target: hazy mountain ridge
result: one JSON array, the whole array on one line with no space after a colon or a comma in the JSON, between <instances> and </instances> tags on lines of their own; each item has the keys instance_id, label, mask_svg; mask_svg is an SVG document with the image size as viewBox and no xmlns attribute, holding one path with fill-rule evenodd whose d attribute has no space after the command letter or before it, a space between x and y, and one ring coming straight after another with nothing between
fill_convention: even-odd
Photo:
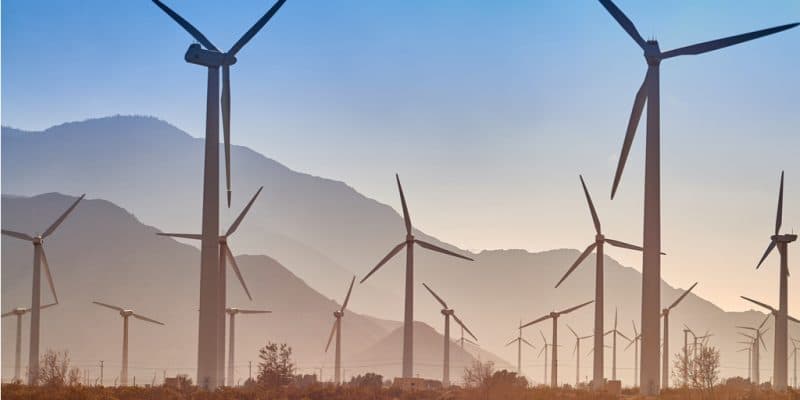
<instances>
[{"instance_id":1,"label":"hazy mountain ridge","mask_svg":"<svg viewBox=\"0 0 800 400\"><path fill-rule=\"evenodd\" d=\"M55 190L75 194L87 191L91 197L104 197L134 211L144 222L171 231L195 231L199 229L202 158L202 141L186 134L166 133L170 140L162 140L159 134L140 135L126 125L139 117L116 117L77 123L61 129L51 128L43 135L7 135L7 128L3 128L2 167L3 193L34 194ZM326 296L338 299L352 274L363 275L405 236L401 218L394 209L365 197L343 183L298 173L245 147L233 146L234 205L221 213L223 229L258 186L265 185L265 190L231 243L235 253L269 254ZM578 250L563 249L534 253L514 249L481 251L472 263L421 250L416 252L415 318L439 328L440 321L439 307L419 283L426 282L448 301L487 347L509 360L516 360L516 349L501 347L515 335L518 320L529 321L551 311L593 299L594 256L588 258L558 290L552 287L579 255ZM709 329L717 335L712 341L723 350L723 375L746 374L736 341L735 325L760 323L764 316L761 312L729 313L692 294L672 313L670 343L673 354L682 344L681 324L686 323L699 333ZM397 294L402 292L404 255L399 255L353 294L352 310L398 321L402 316L402 304ZM625 249L608 248L606 259L606 327L613 325L614 311L618 306L620 329L632 334L631 320L638 321L641 275L635 269L621 266L612 257ZM584 335L591 332L591 306L561 319ZM632 354L624 356L620 348L620 376L629 381L632 374ZM662 283L662 304L668 305L683 291ZM538 378L541 361L527 357L525 371ZM405 188L412 216L415 202L424 201L424 195ZM114 153L114 157L99 157L90 162L63 154L91 154ZM549 333L550 323L546 322L525 332L527 337L539 339L538 329ZM562 324L559 340L569 346L572 337ZM772 365L769 351L762 360L762 377ZM159 131L164 123L150 117L150 133ZM563 365L570 371L574 358L561 355ZM438 244L442 243L419 232L414 234ZM561 374L567 382L574 374L566 371ZM121 135L101 134L117 128ZM694 281L688 280L679 286L688 288ZM386 185L395 185L389 176ZM85 150L89 142L93 151Z\"/></svg>"}]
</instances>

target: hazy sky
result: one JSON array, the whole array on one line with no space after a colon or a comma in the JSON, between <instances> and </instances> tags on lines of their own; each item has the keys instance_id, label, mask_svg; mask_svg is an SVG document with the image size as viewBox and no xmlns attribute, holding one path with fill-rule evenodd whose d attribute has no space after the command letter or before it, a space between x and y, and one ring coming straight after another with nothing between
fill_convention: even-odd
<instances>
[{"instance_id":1,"label":"hazy sky","mask_svg":"<svg viewBox=\"0 0 800 400\"><path fill-rule=\"evenodd\" d=\"M523 248L534 251L560 247L585 248L594 234L577 175L584 173L608 237L640 243L644 129L639 131L617 199L609 201L610 186L631 105L646 68L640 50L596 1L289 1L265 30L240 52L232 73L233 143L248 146L299 171L344 181L365 195L398 208L392 173L400 172L416 227L449 242L468 249ZM729 310L751 308L737 297L742 293L777 304L777 253L757 272L754 266L766 246L773 228L780 169L787 169L785 231L800 230L800 78L800 28L717 52L667 60L662 65L662 176L663 276L670 284L685 287L700 280L696 292ZM206 70L182 61L191 38L149 1L55 1L5 0L2 6L2 124L25 129L42 129L63 122L116 114L144 114L160 117L199 137L203 135ZM800 20L800 1L717 1L639 2L619 0L618 5L635 22L644 37L657 37L663 50ZM169 0L169 4L207 35L219 48L227 48L272 4L268 1L204 2ZM639 269L640 255L610 248L609 255ZM789 307L800 308L800 296L793 295Z\"/></svg>"}]
</instances>

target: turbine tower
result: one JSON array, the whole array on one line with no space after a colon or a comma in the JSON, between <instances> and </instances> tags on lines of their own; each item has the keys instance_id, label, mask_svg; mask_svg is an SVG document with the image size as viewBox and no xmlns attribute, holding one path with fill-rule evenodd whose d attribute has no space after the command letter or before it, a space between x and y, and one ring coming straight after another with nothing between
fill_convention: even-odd
<instances>
[{"instance_id":1,"label":"turbine tower","mask_svg":"<svg viewBox=\"0 0 800 400\"><path fill-rule=\"evenodd\" d=\"M617 380L617 336L621 336L630 342L633 340L629 338L617 329L617 313L615 309L614 329L608 331L604 333L604 337L606 335L613 334L612 338L613 342L612 351L612 380Z\"/></svg>"},{"instance_id":2,"label":"turbine tower","mask_svg":"<svg viewBox=\"0 0 800 400\"><path fill-rule=\"evenodd\" d=\"M630 342L625 348L626 351L632 344L635 350L634 355L634 386L638 387L640 383L639 380L639 343L641 339L641 334L638 332L634 321L632 321L633 328L634 334L634 338Z\"/></svg>"},{"instance_id":3,"label":"turbine tower","mask_svg":"<svg viewBox=\"0 0 800 400\"><path fill-rule=\"evenodd\" d=\"M256 192L228 229L225 234L218 236L219 256L219 267L217 281L218 306L222 311L223 316L217 337L220 342L217 347L218 351L218 361L224 363L225 347L224 343L225 335L225 321L224 317L227 309L227 262L229 262L248 298L252 302L252 297L247 287L237 263L228 244L228 239L238 228L264 187L262 186ZM202 240L204 235L198 234L172 233L157 233L157 235L187 239ZM220 378L219 385L225 385L225 381ZM228 386L234 383L228 380Z\"/></svg>"},{"instance_id":4,"label":"turbine tower","mask_svg":"<svg viewBox=\"0 0 800 400\"><path fill-rule=\"evenodd\" d=\"M547 370L548 360L548 355L547 351L548 347L555 349L552 344L547 343L547 340L540 329L540 334L542 337L544 343L543 347L537 355L537 358L541 357L542 354L544 354L544 377L543 384L547 386L548 376Z\"/></svg>"},{"instance_id":5,"label":"turbine tower","mask_svg":"<svg viewBox=\"0 0 800 400\"><path fill-rule=\"evenodd\" d=\"M224 54L198 30L187 21L159 0L152 1L194 38L198 42L190 45L184 57L186 62L206 67L208 71L204 163L200 295L197 384L201 387L212 390L221 384L224 374L224 336L220 340L219 335L224 335L225 311L219 307L220 299L218 278L219 272L219 255L217 243L219 232L219 119L220 105L222 110L227 196L228 208L231 200L230 159L230 66L236 63L236 55L269 21L286 1L279 0ZM219 92L220 68L222 68L222 94L220 99Z\"/></svg>"},{"instance_id":6,"label":"turbine tower","mask_svg":"<svg viewBox=\"0 0 800 400\"><path fill-rule=\"evenodd\" d=\"M128 323L129 317L133 316L134 318L163 326L163 323L138 314L131 310L127 310L119 307L96 301L91 302L99 306L108 308L119 312L120 315L123 319L123 333L122 356L122 365L120 377L120 386L127 386L128 372ZM135 385L135 377L134 379L134 387Z\"/></svg>"},{"instance_id":7,"label":"turbine tower","mask_svg":"<svg viewBox=\"0 0 800 400\"><path fill-rule=\"evenodd\" d=\"M669 315L672 310L699 284L696 282L682 294L668 307L662 310L661 316L664 318L663 331L663 355L661 359L662 361L662 388L668 388L669 368L669 361L670 357L669 348ZM644 365L644 360L641 364Z\"/></svg>"},{"instance_id":8,"label":"turbine tower","mask_svg":"<svg viewBox=\"0 0 800 400\"><path fill-rule=\"evenodd\" d=\"M235 354L235 316L238 314L265 314L270 313L273 311L263 310L256 310L233 308L226 308L226 312L229 317L229 333L228 356L227 385L230 386L234 386L234 376Z\"/></svg>"},{"instance_id":9,"label":"turbine tower","mask_svg":"<svg viewBox=\"0 0 800 400\"><path fill-rule=\"evenodd\" d=\"M742 352L747 351L747 357L748 355L747 363L748 377L748 381L752 381L752 354L753 342L749 341L747 342L738 342L736 343L743 344L747 344L747 347L746 347L736 351L738 352Z\"/></svg>"},{"instance_id":10,"label":"turbine tower","mask_svg":"<svg viewBox=\"0 0 800 400\"><path fill-rule=\"evenodd\" d=\"M506 347L514 343L518 343L517 372L517 376L522 376L521 368L522 362L521 358L522 354L522 345L523 343L527 345L533 349L537 348L525 339L523 338L522 333L522 325L520 320L518 328L518 334L517 338L513 339L506 344Z\"/></svg>"},{"instance_id":11,"label":"turbine tower","mask_svg":"<svg viewBox=\"0 0 800 400\"><path fill-rule=\"evenodd\" d=\"M780 234L782 221L784 175L781 171L781 176L777 212L774 234L764 254L756 267L758 269L773 249L777 246L780 256L779 283L779 304L778 311L770 308L775 316L775 348L773 372L774 376L773 383L776 390L785 392L788 382L788 288L788 278L789 274L788 263L788 244L797 240L797 234Z\"/></svg>"},{"instance_id":12,"label":"turbine tower","mask_svg":"<svg viewBox=\"0 0 800 400\"><path fill-rule=\"evenodd\" d=\"M396 173L396 179L401 201L406 232L406 239L391 250L359 283L364 283L367 279L387 262L404 248L406 249L405 297L405 303L404 308L402 378L413 378L413 303L414 243L426 249L470 261L474 261L472 258L466 257L418 239L413 236L411 222L405 198L399 178Z\"/></svg>"},{"instance_id":13,"label":"turbine tower","mask_svg":"<svg viewBox=\"0 0 800 400\"><path fill-rule=\"evenodd\" d=\"M58 305L58 298L55 290L52 276L44 249L44 239L53 234L55 231L86 195L82 194L63 214L41 234L30 235L10 230L2 229L2 234L19 239L32 242L34 250L33 261L33 275L32 298L30 310L31 314L31 323L29 340L28 385L38 385L39 365L40 318L41 302L41 272L43 266L50 289L54 299L54 303Z\"/></svg>"},{"instance_id":14,"label":"turbine tower","mask_svg":"<svg viewBox=\"0 0 800 400\"><path fill-rule=\"evenodd\" d=\"M567 323L567 327L574 336L576 341L576 343L572 354L576 356L576 379L575 383L576 389L580 382L580 344L581 340L590 338L594 337L591 335L580 337Z\"/></svg>"},{"instance_id":15,"label":"turbine tower","mask_svg":"<svg viewBox=\"0 0 800 400\"><path fill-rule=\"evenodd\" d=\"M456 323L471 336L474 340L478 340L475 336L456 315L454 310L449 308L444 300L433 291L427 284L423 283L423 285L434 298L441 304L443 308L441 312L444 316L445 324L444 335L443 376L442 383L444 388L449 387L450 383L450 317L452 316Z\"/></svg>"},{"instance_id":16,"label":"turbine tower","mask_svg":"<svg viewBox=\"0 0 800 400\"><path fill-rule=\"evenodd\" d=\"M336 336L335 353L334 381L336 385L341 385L341 319L343 316L350 297L355 279L355 275L351 281L347 294L341 308L333 313L335 321L328 339L325 351L327 353L334 335Z\"/></svg>"},{"instance_id":17,"label":"turbine tower","mask_svg":"<svg viewBox=\"0 0 800 400\"><path fill-rule=\"evenodd\" d=\"M645 395L657 395L659 391L659 331L661 227L660 214L661 209L660 198L661 187L660 178L660 61L678 56L702 54L772 34L795 27L797 23L790 24L692 45L665 52L661 51L656 40L645 41L627 16L610 0L599 0L604 7L643 50L648 67L643 83L637 93L629 121L612 188L611 198L614 199L639 121L646 102L647 104L647 125L645 159L645 178L643 238L642 289L643 298L641 315L642 327L641 393Z\"/></svg>"},{"instance_id":18,"label":"turbine tower","mask_svg":"<svg viewBox=\"0 0 800 400\"><path fill-rule=\"evenodd\" d=\"M581 183L589 208L596 232L595 241L587 247L557 284L556 288L590 255L592 251L596 250L595 275L595 298L594 347L602 347L604 334L604 244L607 243L613 246L633 250L642 251L641 247L605 237L602 232L599 218L583 178L579 175ZM594 353L593 366L593 378L592 385L594 389L601 389L604 382L604 351Z\"/></svg>"},{"instance_id":19,"label":"turbine tower","mask_svg":"<svg viewBox=\"0 0 800 400\"><path fill-rule=\"evenodd\" d=\"M14 315L16 316L16 330L15 353L14 376L14 382L18 383L21 382L21 356L22 334L22 316L31 311L31 308L15 308L10 311L0 315L3 318ZM56 303L52 303L43 306L39 309L45 309L56 305Z\"/></svg>"},{"instance_id":20,"label":"turbine tower","mask_svg":"<svg viewBox=\"0 0 800 400\"><path fill-rule=\"evenodd\" d=\"M793 386L794 388L798 388L797 374L797 360L798 344L796 340L792 339L791 338L793 350L791 354L793 358Z\"/></svg>"},{"instance_id":21,"label":"turbine tower","mask_svg":"<svg viewBox=\"0 0 800 400\"><path fill-rule=\"evenodd\" d=\"M594 302L592 300L579 305L562 310L558 312L554 311L548 314L523 325L521 328L525 328L527 327L549 319L553 319L552 342L551 373L551 387L556 388L558 375L557 366L558 360L557 356L558 338L557 334L558 318L562 315L570 313Z\"/></svg>"}]
</instances>

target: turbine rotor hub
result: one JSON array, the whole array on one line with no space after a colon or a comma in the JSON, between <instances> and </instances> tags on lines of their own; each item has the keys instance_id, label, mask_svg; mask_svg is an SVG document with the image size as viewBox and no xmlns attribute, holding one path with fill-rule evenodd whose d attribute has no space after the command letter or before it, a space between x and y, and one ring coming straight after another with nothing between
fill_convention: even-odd
<instances>
[{"instance_id":1,"label":"turbine rotor hub","mask_svg":"<svg viewBox=\"0 0 800 400\"><path fill-rule=\"evenodd\" d=\"M446 316L450 316L454 314L454 310L450 309L443 309L442 308L441 313Z\"/></svg>"},{"instance_id":2,"label":"turbine rotor hub","mask_svg":"<svg viewBox=\"0 0 800 400\"><path fill-rule=\"evenodd\" d=\"M228 54L202 48L199 44L195 43L195 44L190 45L185 54L185 61L189 63L210 67L230 66L236 63L236 57Z\"/></svg>"},{"instance_id":3,"label":"turbine rotor hub","mask_svg":"<svg viewBox=\"0 0 800 400\"><path fill-rule=\"evenodd\" d=\"M43 239L41 235L38 235L34 237L32 241L35 246L38 246L42 244L43 243Z\"/></svg>"},{"instance_id":4,"label":"turbine rotor hub","mask_svg":"<svg viewBox=\"0 0 800 400\"><path fill-rule=\"evenodd\" d=\"M121 312L120 310L120 315L124 317L128 317L134 314L135 313L131 310L122 310Z\"/></svg>"},{"instance_id":5,"label":"turbine rotor hub","mask_svg":"<svg viewBox=\"0 0 800 400\"><path fill-rule=\"evenodd\" d=\"M218 238L218 242L221 244L226 244L227 242L227 237L225 236L221 236Z\"/></svg>"},{"instance_id":6,"label":"turbine rotor hub","mask_svg":"<svg viewBox=\"0 0 800 400\"><path fill-rule=\"evenodd\" d=\"M603 234L599 233L597 234L596 235L596 243L604 243L605 239L605 236Z\"/></svg>"},{"instance_id":7,"label":"turbine rotor hub","mask_svg":"<svg viewBox=\"0 0 800 400\"><path fill-rule=\"evenodd\" d=\"M333 313L333 315L337 318L341 318L343 316L343 312L338 310Z\"/></svg>"},{"instance_id":8,"label":"turbine rotor hub","mask_svg":"<svg viewBox=\"0 0 800 400\"><path fill-rule=\"evenodd\" d=\"M654 66L658 66L661 61L661 53L658 42L655 40L650 40L646 42L644 50L644 56L646 60L648 65Z\"/></svg>"}]
</instances>

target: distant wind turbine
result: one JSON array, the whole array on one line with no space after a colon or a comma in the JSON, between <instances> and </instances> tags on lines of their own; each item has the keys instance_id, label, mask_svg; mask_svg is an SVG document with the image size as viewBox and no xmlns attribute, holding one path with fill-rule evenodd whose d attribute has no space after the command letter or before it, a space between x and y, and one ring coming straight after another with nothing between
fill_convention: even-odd
<instances>
[{"instance_id":1,"label":"distant wind turbine","mask_svg":"<svg viewBox=\"0 0 800 400\"><path fill-rule=\"evenodd\" d=\"M562 315L570 313L594 302L592 300L563 310L558 312L554 311L546 315L525 324L521 326L524 328L549 319L553 319L552 342L551 376L551 387L557 387L558 372L557 367L558 357L557 353L558 341L557 329L558 323L558 318Z\"/></svg>"},{"instance_id":2,"label":"distant wind turbine","mask_svg":"<svg viewBox=\"0 0 800 400\"><path fill-rule=\"evenodd\" d=\"M760 384L760 349L758 345L760 343L766 352L767 349L763 339L763 334L767 332L770 328L763 328L771 315L767 315L763 321L757 327L745 326L737 326L737 328L753 331L755 336L742 333L739 334L750 339L753 341L753 350L752 354L753 360L753 366L752 379L753 383L757 385Z\"/></svg>"},{"instance_id":3,"label":"distant wind turbine","mask_svg":"<svg viewBox=\"0 0 800 400\"><path fill-rule=\"evenodd\" d=\"M226 312L229 316L229 334L228 357L227 385L232 386L234 385L235 345L235 316L238 314L265 314L270 313L273 311L263 310L255 310L235 308L226 308Z\"/></svg>"},{"instance_id":4,"label":"distant wind turbine","mask_svg":"<svg viewBox=\"0 0 800 400\"><path fill-rule=\"evenodd\" d=\"M785 173L781 172L781 176L775 230L767 249L756 267L758 269L773 249L777 246L780 254L779 285L779 306L777 310L772 309L776 320L775 325L774 343L775 348L773 372L775 389L779 391L785 391L788 383L788 280L789 273L788 262L788 244L797 240L798 234L779 234L782 222L784 177Z\"/></svg>"},{"instance_id":5,"label":"distant wind turbine","mask_svg":"<svg viewBox=\"0 0 800 400\"><path fill-rule=\"evenodd\" d=\"M396 173L396 179L401 201L404 220L406 231L406 239L391 250L359 283L364 282L387 262L404 248L406 249L405 299L404 321L402 373L403 378L413 378L413 304L414 292L413 287L414 259L413 250L415 244L432 251L471 261L475 261L473 259L453 252L424 241L414 238L412 231L412 226L406 202L399 177Z\"/></svg>"},{"instance_id":6,"label":"distant wind turbine","mask_svg":"<svg viewBox=\"0 0 800 400\"><path fill-rule=\"evenodd\" d=\"M580 344L581 340L591 338L593 337L593 335L583 336L579 336L567 323L567 327L574 336L576 341L575 346L572 354L576 356L576 379L575 383L576 389L580 382L580 357L581 359Z\"/></svg>"},{"instance_id":7,"label":"distant wind turbine","mask_svg":"<svg viewBox=\"0 0 800 400\"><path fill-rule=\"evenodd\" d=\"M30 235L10 230L2 229L2 234L19 239L32 242L34 248L33 267L33 282L31 308L31 323L29 343L28 385L38 385L39 365L40 313L41 307L41 271L43 265L51 292L54 298L54 303L58 304L58 298L55 289L52 276L44 249L44 239L54 233L55 231L86 195L82 194L62 215L41 234Z\"/></svg>"},{"instance_id":8,"label":"distant wind turbine","mask_svg":"<svg viewBox=\"0 0 800 400\"><path fill-rule=\"evenodd\" d=\"M571 273L594 251L596 255L595 268L595 298L594 343L595 347L603 346L604 326L604 244L607 243L613 246L633 250L642 251L641 247L605 237L602 232L599 218L588 190L583 178L579 175L580 180L596 231L595 241L588 246L559 281L556 285L557 289ZM593 358L593 388L600 389L604 381L604 352L596 352Z\"/></svg>"},{"instance_id":9,"label":"distant wind turbine","mask_svg":"<svg viewBox=\"0 0 800 400\"><path fill-rule=\"evenodd\" d=\"M793 358L793 385L796 389L798 387L797 374L797 363L798 343L793 338L791 341L793 349L791 355Z\"/></svg>"},{"instance_id":10,"label":"distant wind turbine","mask_svg":"<svg viewBox=\"0 0 800 400\"><path fill-rule=\"evenodd\" d=\"M663 329L663 356L661 357L662 363L662 388L668 388L669 368L669 361L670 357L669 348L669 317L671 310L675 308L697 285L699 283L696 282L680 296L668 307L663 309L661 313L664 320Z\"/></svg>"},{"instance_id":11,"label":"distant wind turbine","mask_svg":"<svg viewBox=\"0 0 800 400\"><path fill-rule=\"evenodd\" d=\"M216 336L220 342L218 347L220 361L224 361L225 347L224 341L225 337L225 316L227 304L227 262L229 262L248 298L252 301L251 295L228 243L228 239L238 228L264 187L260 187L234 221L226 232L218 237L219 255L219 267L217 281L218 285L217 292L219 294L218 301L218 306L222 311L223 318L220 325L216 328L221 332ZM198 234L172 233L157 233L157 235L177 238L202 240L204 235ZM225 384L224 380L220 380L221 385ZM232 385L233 381L228 381L228 385Z\"/></svg>"},{"instance_id":12,"label":"distant wind turbine","mask_svg":"<svg viewBox=\"0 0 800 400\"><path fill-rule=\"evenodd\" d=\"M334 382L337 386L341 384L341 320L343 316L350 297L355 280L355 275L352 279L344 301L340 309L334 312L335 321L328 339L325 351L326 353L330 346L332 340L335 334L336 339L335 352Z\"/></svg>"},{"instance_id":13,"label":"distant wind turbine","mask_svg":"<svg viewBox=\"0 0 800 400\"><path fill-rule=\"evenodd\" d=\"M131 310L127 310L120 307L111 305L93 300L93 303L99 306L108 308L119 312L120 315L123 319L123 333L122 356L122 367L120 377L120 386L127 386L128 370L128 319L132 316L137 319L164 326L163 323L138 314ZM135 377L134 379L134 386L135 384Z\"/></svg>"},{"instance_id":14,"label":"distant wind turbine","mask_svg":"<svg viewBox=\"0 0 800 400\"><path fill-rule=\"evenodd\" d=\"M22 316L32 310L29 308L16 308L8 312L3 313L0 317L4 318L5 317L15 315L16 317L16 330L15 353L14 378L14 382L21 382L21 360L22 326ZM56 303L52 303L43 306L39 309L45 309L56 305Z\"/></svg>"},{"instance_id":15,"label":"distant wind turbine","mask_svg":"<svg viewBox=\"0 0 800 400\"><path fill-rule=\"evenodd\" d=\"M506 344L506 347L516 342L518 346L517 369L517 375L522 376L521 368L522 362L521 357L522 359L522 345L523 343L527 345L533 349L537 348L525 339L523 338L522 333L522 325L521 320L518 327L518 334L517 338L513 339Z\"/></svg>"},{"instance_id":16,"label":"distant wind turbine","mask_svg":"<svg viewBox=\"0 0 800 400\"><path fill-rule=\"evenodd\" d=\"M219 307L218 281L218 251L215 245L219 234L219 118L220 106L216 105L219 100L222 109L227 193L227 203L229 208L231 203L230 132L230 66L237 62L236 55L270 20L286 1L278 0L225 54L216 47L197 29L182 17L159 0L152 1L194 38L198 42L190 45L184 57L186 62L206 67L208 71L207 82L207 92L203 192L201 262L200 314L199 323L197 384L208 389L215 389L224 380L224 336L221 340L217 335L224 334L225 309ZM220 68L222 68L222 95L219 99Z\"/></svg>"},{"instance_id":17,"label":"distant wind turbine","mask_svg":"<svg viewBox=\"0 0 800 400\"><path fill-rule=\"evenodd\" d=\"M613 199L618 187L623 171L645 103L648 105L645 162L645 180L643 240L642 307L642 386L639 391L645 395L657 395L659 391L659 348L660 269L661 233L660 213L661 209L660 198L661 187L660 180L660 64L662 60L678 56L702 54L786 30L795 27L797 23L790 24L692 45L665 52L661 51L656 40L647 41L641 36L632 22L611 0L599 0L602 5L643 50L648 67L643 83L637 93L628 125L613 183L611 197Z\"/></svg>"},{"instance_id":18,"label":"distant wind turbine","mask_svg":"<svg viewBox=\"0 0 800 400\"><path fill-rule=\"evenodd\" d=\"M752 381L752 356L753 342L738 342L736 343L743 344L747 344L747 347L746 347L736 351L739 352L747 351L747 358L748 356L747 363L748 377L748 381Z\"/></svg>"},{"instance_id":19,"label":"distant wind turbine","mask_svg":"<svg viewBox=\"0 0 800 400\"><path fill-rule=\"evenodd\" d=\"M633 340L629 338L617 329L617 312L615 309L614 329L608 331L604 333L604 336L611 334L613 342L612 349L612 380L617 380L617 336L621 336L630 342Z\"/></svg>"},{"instance_id":20,"label":"distant wind turbine","mask_svg":"<svg viewBox=\"0 0 800 400\"><path fill-rule=\"evenodd\" d=\"M449 387L450 383L450 317L452 316L456 323L470 335L474 340L478 340L475 336L456 315L454 310L449 308L445 301L432 290L427 284L423 283L423 285L434 298L441 304L443 308L441 312L444 316L445 323L444 334L443 377L442 381L443 387Z\"/></svg>"}]
</instances>

